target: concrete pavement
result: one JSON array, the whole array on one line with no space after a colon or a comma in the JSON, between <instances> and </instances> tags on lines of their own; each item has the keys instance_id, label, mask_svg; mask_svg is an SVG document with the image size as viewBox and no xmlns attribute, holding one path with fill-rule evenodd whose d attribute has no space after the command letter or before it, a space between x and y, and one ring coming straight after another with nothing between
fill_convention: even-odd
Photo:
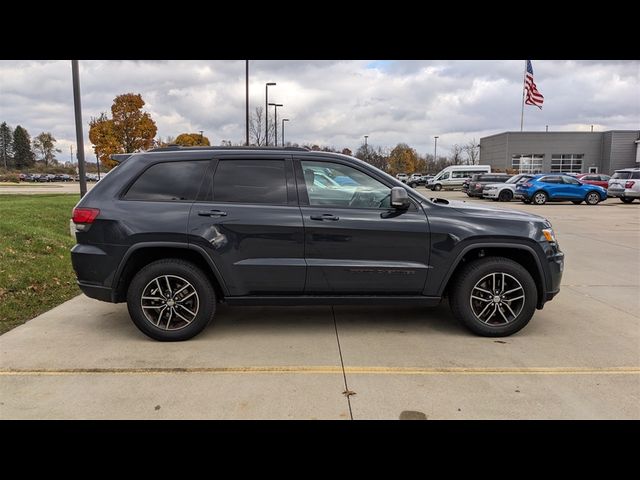
<instances>
[{"instance_id":1,"label":"concrete pavement","mask_svg":"<svg viewBox=\"0 0 640 480\"><path fill-rule=\"evenodd\" d=\"M6 184L0 183L0 194L72 194L79 194L79 184L76 182L64 182L38 183L23 182L19 184ZM87 190L90 190L95 184L95 182L87 182Z\"/></svg>"},{"instance_id":2,"label":"concrete pavement","mask_svg":"<svg viewBox=\"0 0 640 480\"><path fill-rule=\"evenodd\" d=\"M624 205L614 198L599 206L555 204L540 207L514 202L507 204L470 199L457 192L440 192L436 195L533 212L551 219L567 259L561 294L536 314L529 325L515 336L498 339L474 337L454 321L445 303L434 309L411 307L220 307L214 323L195 339L180 343L161 343L146 339L129 320L126 306L103 303L79 296L0 337L0 418L206 418L397 419L403 417L498 419L640 419L640 208L639 204ZM347 398L345 390L355 393Z\"/></svg>"}]
</instances>

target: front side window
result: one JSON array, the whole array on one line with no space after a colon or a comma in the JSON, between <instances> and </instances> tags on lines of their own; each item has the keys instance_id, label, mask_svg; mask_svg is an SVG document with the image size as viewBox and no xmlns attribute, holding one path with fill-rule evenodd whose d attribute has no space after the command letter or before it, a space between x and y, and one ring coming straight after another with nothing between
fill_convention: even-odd
<instances>
[{"instance_id":1,"label":"front side window","mask_svg":"<svg viewBox=\"0 0 640 480\"><path fill-rule=\"evenodd\" d=\"M563 176L562 179L565 184L578 185L580 185L580 183L577 179L567 176Z\"/></svg>"},{"instance_id":2,"label":"front side window","mask_svg":"<svg viewBox=\"0 0 640 480\"><path fill-rule=\"evenodd\" d=\"M449 179L449 174L450 176L449 172L447 172L443 174L440 178L440 180L445 180Z\"/></svg>"},{"instance_id":3,"label":"front side window","mask_svg":"<svg viewBox=\"0 0 640 480\"><path fill-rule=\"evenodd\" d=\"M283 205L287 203L287 190L284 160L220 160L215 172L213 187L213 202L226 202Z\"/></svg>"},{"instance_id":4,"label":"front side window","mask_svg":"<svg viewBox=\"0 0 640 480\"><path fill-rule=\"evenodd\" d=\"M336 163L308 161L301 161L302 168L310 206L328 206L352 208L381 208L385 209L390 207L390 188L366 174L352 167Z\"/></svg>"},{"instance_id":5,"label":"front side window","mask_svg":"<svg viewBox=\"0 0 640 480\"><path fill-rule=\"evenodd\" d=\"M210 161L182 161L180 162L168 162L156 164L145 170L123 197L128 200L155 201L194 201Z\"/></svg>"}]
</instances>

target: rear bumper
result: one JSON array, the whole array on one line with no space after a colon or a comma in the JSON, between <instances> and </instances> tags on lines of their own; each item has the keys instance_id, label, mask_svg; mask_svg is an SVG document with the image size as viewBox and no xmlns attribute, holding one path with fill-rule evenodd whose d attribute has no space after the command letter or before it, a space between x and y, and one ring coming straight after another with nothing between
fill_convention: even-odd
<instances>
[{"instance_id":1,"label":"rear bumper","mask_svg":"<svg viewBox=\"0 0 640 480\"><path fill-rule=\"evenodd\" d=\"M95 285L90 284L77 281L79 287L83 293L87 296L91 298L106 302L116 303L114 294L113 289L107 287Z\"/></svg>"},{"instance_id":2,"label":"rear bumper","mask_svg":"<svg viewBox=\"0 0 640 480\"><path fill-rule=\"evenodd\" d=\"M640 198L640 191L637 192L630 189L626 189L622 190L618 189L613 190L609 189L607 191L607 196L611 197L626 198Z\"/></svg>"}]
</instances>

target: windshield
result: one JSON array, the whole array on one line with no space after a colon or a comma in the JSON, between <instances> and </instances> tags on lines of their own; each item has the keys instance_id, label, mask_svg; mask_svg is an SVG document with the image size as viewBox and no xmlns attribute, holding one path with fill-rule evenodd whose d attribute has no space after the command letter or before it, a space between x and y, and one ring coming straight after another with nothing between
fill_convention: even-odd
<instances>
[{"instance_id":1,"label":"windshield","mask_svg":"<svg viewBox=\"0 0 640 480\"><path fill-rule=\"evenodd\" d=\"M627 179L631 178L632 174L632 172L628 171L623 171L621 172L615 172L611 178L614 179Z\"/></svg>"},{"instance_id":2,"label":"windshield","mask_svg":"<svg viewBox=\"0 0 640 480\"><path fill-rule=\"evenodd\" d=\"M521 178L523 176L519 175L514 175L516 176L513 176L508 180L504 183L510 184L513 184L518 182Z\"/></svg>"}]
</instances>

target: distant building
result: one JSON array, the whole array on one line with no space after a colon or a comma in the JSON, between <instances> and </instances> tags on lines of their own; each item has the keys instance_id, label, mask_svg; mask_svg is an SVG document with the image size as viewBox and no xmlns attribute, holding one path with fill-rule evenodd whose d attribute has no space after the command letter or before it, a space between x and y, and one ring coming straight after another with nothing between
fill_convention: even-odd
<instances>
[{"instance_id":1,"label":"distant building","mask_svg":"<svg viewBox=\"0 0 640 480\"><path fill-rule=\"evenodd\" d=\"M598 173L611 174L617 169L632 167L640 167L640 130L614 130L602 132L506 132L486 137L480 139L480 164L490 164L493 170L513 170L523 173L570 172L579 173Z\"/></svg>"}]
</instances>

